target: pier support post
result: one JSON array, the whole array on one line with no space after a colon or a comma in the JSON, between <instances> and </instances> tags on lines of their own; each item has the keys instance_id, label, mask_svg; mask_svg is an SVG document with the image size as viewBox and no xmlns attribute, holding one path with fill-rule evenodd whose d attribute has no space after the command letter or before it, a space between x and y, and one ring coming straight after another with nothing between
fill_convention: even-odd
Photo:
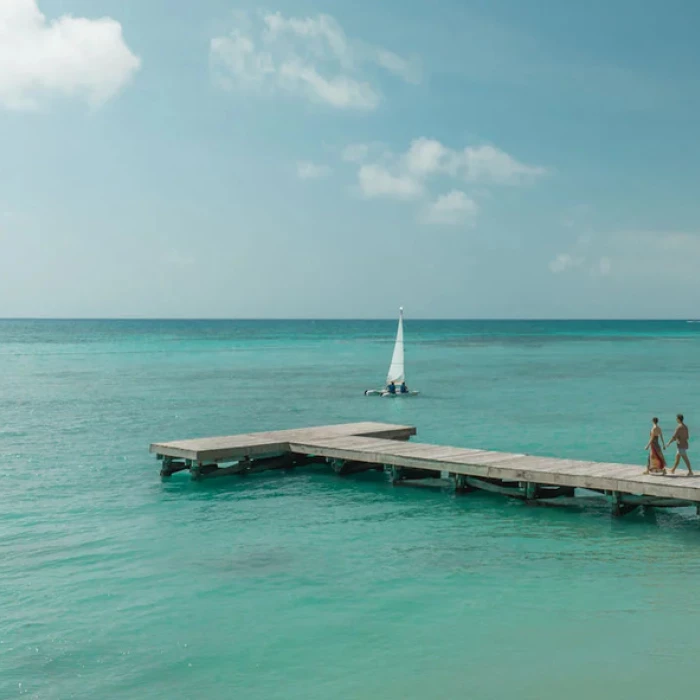
<instances>
[{"instance_id":1,"label":"pier support post","mask_svg":"<svg viewBox=\"0 0 700 700\"><path fill-rule=\"evenodd\" d=\"M404 471L402 467L391 466L390 471L391 481L392 485L395 485L404 479Z\"/></svg>"},{"instance_id":2,"label":"pier support post","mask_svg":"<svg viewBox=\"0 0 700 700\"><path fill-rule=\"evenodd\" d=\"M307 455L294 455L290 453L276 456L271 456L252 459L248 457L244 457L238 462L225 466L218 464L192 463L188 463L192 479L196 481L206 479L232 475L243 477L265 471L272 470L279 470L288 471L300 466L315 464L326 464L325 458L319 458Z\"/></svg>"},{"instance_id":3,"label":"pier support post","mask_svg":"<svg viewBox=\"0 0 700 700\"><path fill-rule=\"evenodd\" d=\"M524 493L526 501L536 501L538 494L538 484L531 482L525 482L524 487Z\"/></svg>"},{"instance_id":4,"label":"pier support post","mask_svg":"<svg viewBox=\"0 0 700 700\"><path fill-rule=\"evenodd\" d=\"M430 469L423 469L415 467L401 467L391 466L390 471L392 484L403 483L413 483L428 479L435 479L437 473L438 477L440 472Z\"/></svg>"},{"instance_id":5,"label":"pier support post","mask_svg":"<svg viewBox=\"0 0 700 700\"><path fill-rule=\"evenodd\" d=\"M170 470L170 466L172 462L172 458L160 455L158 457L162 462L160 473L161 478L165 478L170 477L172 473Z\"/></svg>"},{"instance_id":6,"label":"pier support post","mask_svg":"<svg viewBox=\"0 0 700 700\"><path fill-rule=\"evenodd\" d=\"M217 464L206 464L199 462L190 466L191 479L197 481L216 474L221 471Z\"/></svg>"},{"instance_id":7,"label":"pier support post","mask_svg":"<svg viewBox=\"0 0 700 700\"><path fill-rule=\"evenodd\" d=\"M163 478L168 478L173 474L191 467L191 460L175 460L174 458L166 456L162 456L162 466L160 472L160 476Z\"/></svg>"},{"instance_id":8,"label":"pier support post","mask_svg":"<svg viewBox=\"0 0 700 700\"><path fill-rule=\"evenodd\" d=\"M618 517L622 515L622 504L621 493L613 490L610 494L611 503L612 511L613 516Z\"/></svg>"},{"instance_id":9,"label":"pier support post","mask_svg":"<svg viewBox=\"0 0 700 700\"><path fill-rule=\"evenodd\" d=\"M382 471L383 467L374 463L339 459L330 459L330 463L335 473L341 476L349 475L378 469Z\"/></svg>"},{"instance_id":10,"label":"pier support post","mask_svg":"<svg viewBox=\"0 0 700 700\"><path fill-rule=\"evenodd\" d=\"M632 502L625 502L625 497L621 492L613 491L610 494L613 516L618 517L623 516L637 509L642 504L640 501Z\"/></svg>"},{"instance_id":11,"label":"pier support post","mask_svg":"<svg viewBox=\"0 0 700 700\"><path fill-rule=\"evenodd\" d=\"M461 474L452 474L451 476L454 478L455 490L456 493L467 493L471 492L475 490L468 482L468 476Z\"/></svg>"}]
</instances>

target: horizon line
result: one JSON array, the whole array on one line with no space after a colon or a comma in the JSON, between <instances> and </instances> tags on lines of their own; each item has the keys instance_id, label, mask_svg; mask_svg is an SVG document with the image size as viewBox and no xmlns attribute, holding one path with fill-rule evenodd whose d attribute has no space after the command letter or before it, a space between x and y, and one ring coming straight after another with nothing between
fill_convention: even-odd
<instances>
[{"instance_id":1,"label":"horizon line","mask_svg":"<svg viewBox=\"0 0 700 700\"><path fill-rule=\"evenodd\" d=\"M74 317L66 316L10 316L0 317L0 321L134 321L160 321L164 322L181 321L217 321L228 322L251 321L345 321L355 322L360 321L396 321L396 316L384 317L253 317L191 317L107 316L103 317L81 316ZM576 317L567 318L559 317L458 317L409 317L408 321L486 321L509 322L568 322L572 321L595 322L700 322L700 319L683 317L665 318L625 317L616 318Z\"/></svg>"}]
</instances>

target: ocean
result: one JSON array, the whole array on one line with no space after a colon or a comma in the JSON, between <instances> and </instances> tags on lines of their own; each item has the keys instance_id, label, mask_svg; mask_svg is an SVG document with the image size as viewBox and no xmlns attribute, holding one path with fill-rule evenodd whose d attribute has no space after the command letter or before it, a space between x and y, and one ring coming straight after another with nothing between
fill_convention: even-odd
<instances>
[{"instance_id":1,"label":"ocean","mask_svg":"<svg viewBox=\"0 0 700 700\"><path fill-rule=\"evenodd\" d=\"M390 358L396 321L0 321L0 698L106 699L371 700L654 698L697 692L696 656L700 650L700 604L694 589L700 575L700 523L694 510L642 511L614 520L605 501L587 498L570 507L533 506L482 493L457 496L448 491L392 486L377 473L342 478L314 469L194 483L184 473L162 481L147 445L154 441L365 420L417 425L420 441L594 460L644 464L650 418L657 414L667 434L673 430L675 413L684 412L691 430L691 460L700 461L692 436L700 427L700 323L640 321L419 321L406 317L406 380L421 396L396 401L363 396L364 389L382 386Z\"/></svg>"}]
</instances>

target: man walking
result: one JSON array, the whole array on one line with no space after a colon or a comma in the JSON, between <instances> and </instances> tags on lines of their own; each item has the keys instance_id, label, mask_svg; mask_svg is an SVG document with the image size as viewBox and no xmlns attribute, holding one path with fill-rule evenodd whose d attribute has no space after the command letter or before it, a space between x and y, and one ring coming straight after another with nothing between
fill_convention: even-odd
<instances>
[{"instance_id":1,"label":"man walking","mask_svg":"<svg viewBox=\"0 0 700 700\"><path fill-rule=\"evenodd\" d=\"M677 421L678 425L671 439L668 444L677 443L677 453L674 464L670 473L674 474L682 458L688 469L688 476L694 476L687 454L687 450L689 445L689 431L684 422L684 418L683 414L677 414Z\"/></svg>"}]
</instances>

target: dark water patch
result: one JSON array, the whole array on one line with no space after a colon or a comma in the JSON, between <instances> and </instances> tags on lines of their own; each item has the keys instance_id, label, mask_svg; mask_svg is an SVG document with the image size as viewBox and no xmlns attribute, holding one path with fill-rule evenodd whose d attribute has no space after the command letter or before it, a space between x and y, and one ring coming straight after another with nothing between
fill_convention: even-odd
<instances>
[{"instance_id":1,"label":"dark water patch","mask_svg":"<svg viewBox=\"0 0 700 700\"><path fill-rule=\"evenodd\" d=\"M240 577L255 577L289 572L293 569L297 561L294 555L288 550L283 548L265 547L254 550L248 547L242 547L237 551L233 551L228 555L215 559L205 559L197 562L197 566L201 566L212 572Z\"/></svg>"}]
</instances>

